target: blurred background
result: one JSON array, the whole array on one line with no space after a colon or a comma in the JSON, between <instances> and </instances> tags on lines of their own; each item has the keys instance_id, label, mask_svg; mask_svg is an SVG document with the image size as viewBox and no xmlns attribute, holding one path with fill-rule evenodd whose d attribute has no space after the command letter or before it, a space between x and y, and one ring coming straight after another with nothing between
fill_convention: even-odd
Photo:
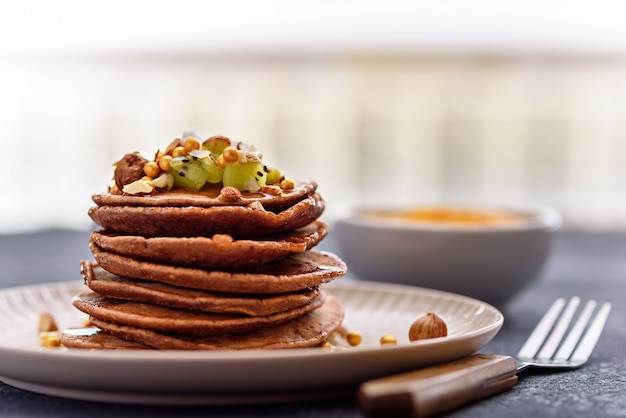
<instances>
[{"instance_id":1,"label":"blurred background","mask_svg":"<svg viewBox=\"0 0 626 418\"><path fill-rule=\"evenodd\" d=\"M0 140L3 178L0 199L0 234L53 228L86 229L92 226L86 214L92 193L104 191L112 174L111 165L125 153L136 150L150 156L184 131L194 131L204 138L218 133L253 144L263 151L267 162L280 168L292 177L316 178L330 209L351 202L536 204L550 206L563 213L566 228L582 230L626 230L626 30L622 2L384 1L322 1L309 2L267 1L1 1L0 6Z\"/></svg>"}]
</instances>

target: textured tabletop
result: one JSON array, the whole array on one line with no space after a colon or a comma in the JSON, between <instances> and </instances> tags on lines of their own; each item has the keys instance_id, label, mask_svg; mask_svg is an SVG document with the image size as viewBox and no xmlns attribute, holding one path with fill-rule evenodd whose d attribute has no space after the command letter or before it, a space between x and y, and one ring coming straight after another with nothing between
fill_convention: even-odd
<instances>
[{"instance_id":1,"label":"textured tabletop","mask_svg":"<svg viewBox=\"0 0 626 418\"><path fill-rule=\"evenodd\" d=\"M561 232L557 238L553 255L539 280L504 307L505 323L499 334L482 352L514 355L528 334L554 299L560 296L568 297L578 295L584 300L589 298L612 302L613 308L605 330L588 364L577 371L553 373L532 372L523 374L518 384L510 391L457 410L447 415L453 417L500 417L504 416L579 417L626 417L626 331L626 235ZM162 417L175 415L182 417L361 417L353 397L310 402L270 405L178 407L122 405L62 399L19 390L0 382L0 417L60 416L65 417ZM87 232L48 231L14 236L0 236L0 288L29 284L78 279L78 263L81 258L91 258L87 246ZM332 233L320 247L333 250Z\"/></svg>"}]
</instances>

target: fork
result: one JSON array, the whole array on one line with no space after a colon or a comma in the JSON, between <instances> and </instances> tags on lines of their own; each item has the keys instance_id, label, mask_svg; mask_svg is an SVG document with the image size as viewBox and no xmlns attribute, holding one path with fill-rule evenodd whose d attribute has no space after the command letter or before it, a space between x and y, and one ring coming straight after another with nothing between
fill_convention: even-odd
<instances>
[{"instance_id":1,"label":"fork","mask_svg":"<svg viewBox=\"0 0 626 418\"><path fill-rule=\"evenodd\" d=\"M543 316L515 357L489 354L475 354L469 357L363 383L359 388L357 399L362 413L368 417L423 417L448 411L462 405L512 388L518 381L518 373L530 368L566 370L579 368L587 362L605 326L611 307L610 302L605 302L593 316L597 305L593 300L587 302L576 318L576 312L580 304L580 297L573 297L568 302L563 298L557 299Z\"/></svg>"}]
</instances>

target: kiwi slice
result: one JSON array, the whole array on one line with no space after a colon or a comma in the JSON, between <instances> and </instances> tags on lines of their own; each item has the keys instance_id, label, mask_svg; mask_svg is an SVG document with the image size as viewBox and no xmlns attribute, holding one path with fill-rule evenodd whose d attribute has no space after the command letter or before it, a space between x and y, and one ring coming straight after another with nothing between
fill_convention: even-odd
<instances>
[{"instance_id":1,"label":"kiwi slice","mask_svg":"<svg viewBox=\"0 0 626 418\"><path fill-rule=\"evenodd\" d=\"M173 157L170 163L170 172L174 178L174 183L178 186L188 188L194 190L198 190L203 187L209 178L209 174L198 161L195 161L186 156Z\"/></svg>"},{"instance_id":2,"label":"kiwi slice","mask_svg":"<svg viewBox=\"0 0 626 418\"><path fill-rule=\"evenodd\" d=\"M208 173L207 182L214 184L221 183L222 181L224 170L218 166L216 161L210 157L202 159L198 160L198 162L203 169Z\"/></svg>"},{"instance_id":3,"label":"kiwi slice","mask_svg":"<svg viewBox=\"0 0 626 418\"><path fill-rule=\"evenodd\" d=\"M235 187L241 191L247 191L256 192L260 188L266 185L267 174L262 163L258 162L254 162L240 163L236 162L226 164L223 175L223 185Z\"/></svg>"},{"instance_id":4,"label":"kiwi slice","mask_svg":"<svg viewBox=\"0 0 626 418\"><path fill-rule=\"evenodd\" d=\"M267 184L276 184L280 182L282 178L283 175L280 169L275 168L271 167L268 171L266 181Z\"/></svg>"}]
</instances>

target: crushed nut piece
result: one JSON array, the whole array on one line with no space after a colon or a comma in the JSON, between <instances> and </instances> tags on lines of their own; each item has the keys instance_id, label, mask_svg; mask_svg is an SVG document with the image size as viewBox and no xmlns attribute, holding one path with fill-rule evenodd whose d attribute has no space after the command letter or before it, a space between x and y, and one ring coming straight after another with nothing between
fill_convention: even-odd
<instances>
[{"instance_id":1,"label":"crushed nut piece","mask_svg":"<svg viewBox=\"0 0 626 418\"><path fill-rule=\"evenodd\" d=\"M153 192L154 186L151 181L149 181L144 179L140 179L124 186L122 190L124 193L132 195L141 194L149 194Z\"/></svg>"},{"instance_id":2,"label":"crushed nut piece","mask_svg":"<svg viewBox=\"0 0 626 418\"><path fill-rule=\"evenodd\" d=\"M258 201L254 201L247 205L247 209L248 208L255 210L259 210L264 211L265 209L262 204Z\"/></svg>"},{"instance_id":3,"label":"crushed nut piece","mask_svg":"<svg viewBox=\"0 0 626 418\"><path fill-rule=\"evenodd\" d=\"M40 340L40 346L45 347L51 348L58 347L61 345L61 331L51 331L49 332L40 332L39 336Z\"/></svg>"},{"instance_id":4,"label":"crushed nut piece","mask_svg":"<svg viewBox=\"0 0 626 418\"><path fill-rule=\"evenodd\" d=\"M58 327L54 318L52 315L46 312L41 312L39 319L38 331L41 333L49 332L58 331Z\"/></svg>"},{"instance_id":5,"label":"crushed nut piece","mask_svg":"<svg viewBox=\"0 0 626 418\"><path fill-rule=\"evenodd\" d=\"M226 202L235 202L241 199L242 196L240 191L236 188L231 186L226 186L221 189L219 196L220 199Z\"/></svg>"},{"instance_id":6,"label":"crushed nut piece","mask_svg":"<svg viewBox=\"0 0 626 418\"><path fill-rule=\"evenodd\" d=\"M274 196L278 196L281 194L281 190L279 187L272 185L267 186L267 185L261 188L260 188L259 192L270 195Z\"/></svg>"},{"instance_id":7,"label":"crushed nut piece","mask_svg":"<svg viewBox=\"0 0 626 418\"><path fill-rule=\"evenodd\" d=\"M174 178L172 174L168 173L163 173L158 177L153 180L152 181L153 186L159 189L164 189L169 190L173 187L174 183Z\"/></svg>"},{"instance_id":8,"label":"crushed nut piece","mask_svg":"<svg viewBox=\"0 0 626 418\"><path fill-rule=\"evenodd\" d=\"M184 145L183 141L179 138L176 138L170 142L166 148L164 153L170 155L171 155L174 149L178 147L180 147Z\"/></svg>"},{"instance_id":9,"label":"crushed nut piece","mask_svg":"<svg viewBox=\"0 0 626 418\"><path fill-rule=\"evenodd\" d=\"M197 159L204 159L209 157L210 155L210 151L202 149L195 149L189 152L189 156L190 156Z\"/></svg>"}]
</instances>

